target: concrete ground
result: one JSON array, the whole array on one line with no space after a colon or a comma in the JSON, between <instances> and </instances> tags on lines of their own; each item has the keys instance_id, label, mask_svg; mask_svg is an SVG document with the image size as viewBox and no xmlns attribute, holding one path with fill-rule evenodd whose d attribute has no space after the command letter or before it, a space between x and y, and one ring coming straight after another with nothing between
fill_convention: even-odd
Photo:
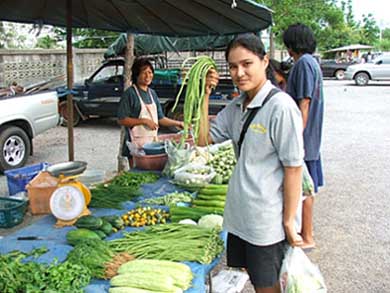
<instances>
[{"instance_id":1,"label":"concrete ground","mask_svg":"<svg viewBox=\"0 0 390 293\"><path fill-rule=\"evenodd\" d=\"M390 269L390 193L390 168L388 163L390 159L390 83L371 82L367 87L358 87L348 81L326 80L324 84L325 98L325 118L322 154L326 186L322 188L316 198L314 215L316 248L307 254L311 260L318 264L328 287L328 292L345 293L357 293L390 292L390 280L387 276ZM89 168L106 170L108 177L116 171L119 136L119 128L113 120L96 119L84 122L74 130L75 146L75 159L87 161ZM67 161L67 129L58 127L37 137L34 142L34 154L27 163L34 164L45 161L55 163ZM0 176L0 196L7 193L5 176ZM22 226L18 226L13 229L0 229L0 235L5 235ZM255 292L248 283L242 292ZM225 267L223 263L213 270L213 274ZM36 218L26 217L25 226Z\"/></svg>"}]
</instances>

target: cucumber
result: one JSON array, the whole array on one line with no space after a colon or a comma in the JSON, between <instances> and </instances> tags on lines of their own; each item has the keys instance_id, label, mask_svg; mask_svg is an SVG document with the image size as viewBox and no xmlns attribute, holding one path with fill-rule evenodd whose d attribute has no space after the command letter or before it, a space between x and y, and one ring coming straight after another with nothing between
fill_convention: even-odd
<instances>
[{"instance_id":1,"label":"cucumber","mask_svg":"<svg viewBox=\"0 0 390 293\"><path fill-rule=\"evenodd\" d=\"M225 205L225 201L209 200L196 199L191 203L195 206L210 207L214 207L221 208L223 209Z\"/></svg>"},{"instance_id":2,"label":"cucumber","mask_svg":"<svg viewBox=\"0 0 390 293\"><path fill-rule=\"evenodd\" d=\"M99 239L103 239L107 237L105 236L109 236L105 233L103 232L105 231L99 230L95 230L92 232L94 232L101 238Z\"/></svg>"},{"instance_id":3,"label":"cucumber","mask_svg":"<svg viewBox=\"0 0 390 293\"><path fill-rule=\"evenodd\" d=\"M83 216L78 219L75 224L76 227L81 228L89 229L94 230L99 229L103 224L103 220L100 218L94 216L88 215L87 216Z\"/></svg>"},{"instance_id":4,"label":"cucumber","mask_svg":"<svg viewBox=\"0 0 390 293\"><path fill-rule=\"evenodd\" d=\"M116 215L112 215L110 216L106 216L100 217L104 220L108 221L111 225L117 229L122 229L124 226L124 222L120 216Z\"/></svg>"},{"instance_id":5,"label":"cucumber","mask_svg":"<svg viewBox=\"0 0 390 293\"><path fill-rule=\"evenodd\" d=\"M107 221L103 220L103 224L100 228L100 230L104 232L107 236L111 234L113 232L113 228L111 224Z\"/></svg>"},{"instance_id":6,"label":"cucumber","mask_svg":"<svg viewBox=\"0 0 390 293\"><path fill-rule=\"evenodd\" d=\"M76 244L85 240L91 239L92 240L99 240L101 239L98 234L93 231L83 228L79 228L81 229L77 229L69 231L66 236L67 242L71 245L76 245Z\"/></svg>"}]
</instances>

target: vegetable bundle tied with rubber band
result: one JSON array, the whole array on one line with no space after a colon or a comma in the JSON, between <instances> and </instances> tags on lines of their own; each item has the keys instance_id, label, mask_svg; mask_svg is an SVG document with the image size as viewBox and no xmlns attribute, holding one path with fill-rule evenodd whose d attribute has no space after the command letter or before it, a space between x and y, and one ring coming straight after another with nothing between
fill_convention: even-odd
<instances>
[{"instance_id":1,"label":"vegetable bundle tied with rubber band","mask_svg":"<svg viewBox=\"0 0 390 293\"><path fill-rule=\"evenodd\" d=\"M181 142L183 145L185 140L189 135L189 129L193 124L193 135L196 144L198 140L200 123L202 116L207 114L202 112L205 92L206 78L207 74L210 69L216 69L215 61L209 56L190 57L184 61L183 66L188 62L195 60L195 63L191 67L187 73L182 84L179 92L176 98L176 102L173 108L173 112L178 104L178 102L185 85L187 85L184 106L184 134Z\"/></svg>"}]
</instances>

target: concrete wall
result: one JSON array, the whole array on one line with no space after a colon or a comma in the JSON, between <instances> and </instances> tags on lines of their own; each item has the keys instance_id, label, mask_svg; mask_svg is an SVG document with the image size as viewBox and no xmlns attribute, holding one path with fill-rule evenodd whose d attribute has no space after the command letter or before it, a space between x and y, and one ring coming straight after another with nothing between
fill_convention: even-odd
<instances>
[{"instance_id":1,"label":"concrete wall","mask_svg":"<svg viewBox=\"0 0 390 293\"><path fill-rule=\"evenodd\" d=\"M4 87L10 85L13 81L23 86L49 80L60 75L66 74L66 51L57 49L45 50L41 49L25 50L10 50L0 49L0 87ZM90 75L100 65L103 60L103 56L106 49L73 49L73 55L74 71L75 81L79 81L84 79Z\"/></svg>"}]
</instances>

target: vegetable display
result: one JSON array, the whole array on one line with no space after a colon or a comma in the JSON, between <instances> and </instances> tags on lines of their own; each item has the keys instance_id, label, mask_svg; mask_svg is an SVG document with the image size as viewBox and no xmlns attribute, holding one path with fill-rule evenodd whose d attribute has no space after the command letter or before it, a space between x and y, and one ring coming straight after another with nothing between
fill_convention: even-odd
<instances>
[{"instance_id":1,"label":"vegetable display","mask_svg":"<svg viewBox=\"0 0 390 293\"><path fill-rule=\"evenodd\" d=\"M180 202L186 203L190 203L193 199L192 195L190 193L186 192L182 192L174 191L174 192L166 194L166 195L160 197L156 197L143 200L142 203L148 204L161 205L165 205L167 206L176 204Z\"/></svg>"},{"instance_id":2,"label":"vegetable display","mask_svg":"<svg viewBox=\"0 0 390 293\"><path fill-rule=\"evenodd\" d=\"M149 207L140 207L133 209L121 216L126 226L139 227L160 224L160 223L164 224L169 217L169 213L161 209L156 209Z\"/></svg>"},{"instance_id":3,"label":"vegetable display","mask_svg":"<svg viewBox=\"0 0 390 293\"><path fill-rule=\"evenodd\" d=\"M122 291L125 292L138 292L132 289L143 289L148 291L146 292L182 292L190 287L193 277L191 270L187 265L180 263L168 261L153 260L149 259L141 260L137 259L126 263L121 266L118 271L119 275L115 277L110 281L111 286L118 286L123 290L127 287L130 291ZM110 292L116 292L115 287L110 289Z\"/></svg>"},{"instance_id":4,"label":"vegetable display","mask_svg":"<svg viewBox=\"0 0 390 293\"><path fill-rule=\"evenodd\" d=\"M232 143L221 147L212 155L212 159L209 160L207 164L213 167L217 175L213 178L212 182L218 184L224 184L228 183L231 176L234 168L237 163Z\"/></svg>"},{"instance_id":5,"label":"vegetable display","mask_svg":"<svg viewBox=\"0 0 390 293\"><path fill-rule=\"evenodd\" d=\"M192 130L195 142L196 143L198 142L199 130L201 118L204 114L202 110L203 101L204 101L206 78L207 74L210 69L216 69L216 63L210 56L200 56L196 57L190 57L184 61L183 66L184 67L186 63L194 61L195 62L188 71L183 81L172 110L174 111L178 103L181 93L186 85L186 93L184 103L184 134L181 142L184 143L184 140L188 138L190 128L193 124Z\"/></svg>"},{"instance_id":6,"label":"vegetable display","mask_svg":"<svg viewBox=\"0 0 390 293\"><path fill-rule=\"evenodd\" d=\"M15 251L4 255L0 255L0 292L4 293L31 292L83 292L83 288L89 283L91 278L90 273L85 267L66 261L59 264L55 261L49 265L34 262L34 259L47 252L47 248L37 248L28 253L24 253L19 251ZM29 262L24 262L26 257L31 257Z\"/></svg>"},{"instance_id":7,"label":"vegetable display","mask_svg":"<svg viewBox=\"0 0 390 293\"><path fill-rule=\"evenodd\" d=\"M161 177L157 174L152 172L124 172L121 174L116 176L111 180L110 184L120 186L124 186L133 187L138 189L142 184L149 183L153 183L159 179Z\"/></svg>"},{"instance_id":8,"label":"vegetable display","mask_svg":"<svg viewBox=\"0 0 390 293\"><path fill-rule=\"evenodd\" d=\"M153 259L175 261L196 261L205 264L209 263L224 250L223 241L219 235L220 230L204 228L193 225L178 224L174 223L148 227L144 230L131 233L124 233L124 237L120 239L116 239L109 242L112 249L117 252L126 252L139 258Z\"/></svg>"},{"instance_id":9,"label":"vegetable display","mask_svg":"<svg viewBox=\"0 0 390 293\"><path fill-rule=\"evenodd\" d=\"M91 189L91 201L89 205L90 207L99 208L105 208L122 209L122 203L133 199L142 195L142 193L138 186L124 186L116 185L112 183L107 184L100 184Z\"/></svg>"},{"instance_id":10,"label":"vegetable display","mask_svg":"<svg viewBox=\"0 0 390 293\"><path fill-rule=\"evenodd\" d=\"M76 245L73 250L69 252L66 260L71 263L80 265L88 269L92 277L100 279L108 279L116 275L119 268L122 264L135 258L126 253L117 254L110 248L107 242L100 240L86 240Z\"/></svg>"}]
</instances>

